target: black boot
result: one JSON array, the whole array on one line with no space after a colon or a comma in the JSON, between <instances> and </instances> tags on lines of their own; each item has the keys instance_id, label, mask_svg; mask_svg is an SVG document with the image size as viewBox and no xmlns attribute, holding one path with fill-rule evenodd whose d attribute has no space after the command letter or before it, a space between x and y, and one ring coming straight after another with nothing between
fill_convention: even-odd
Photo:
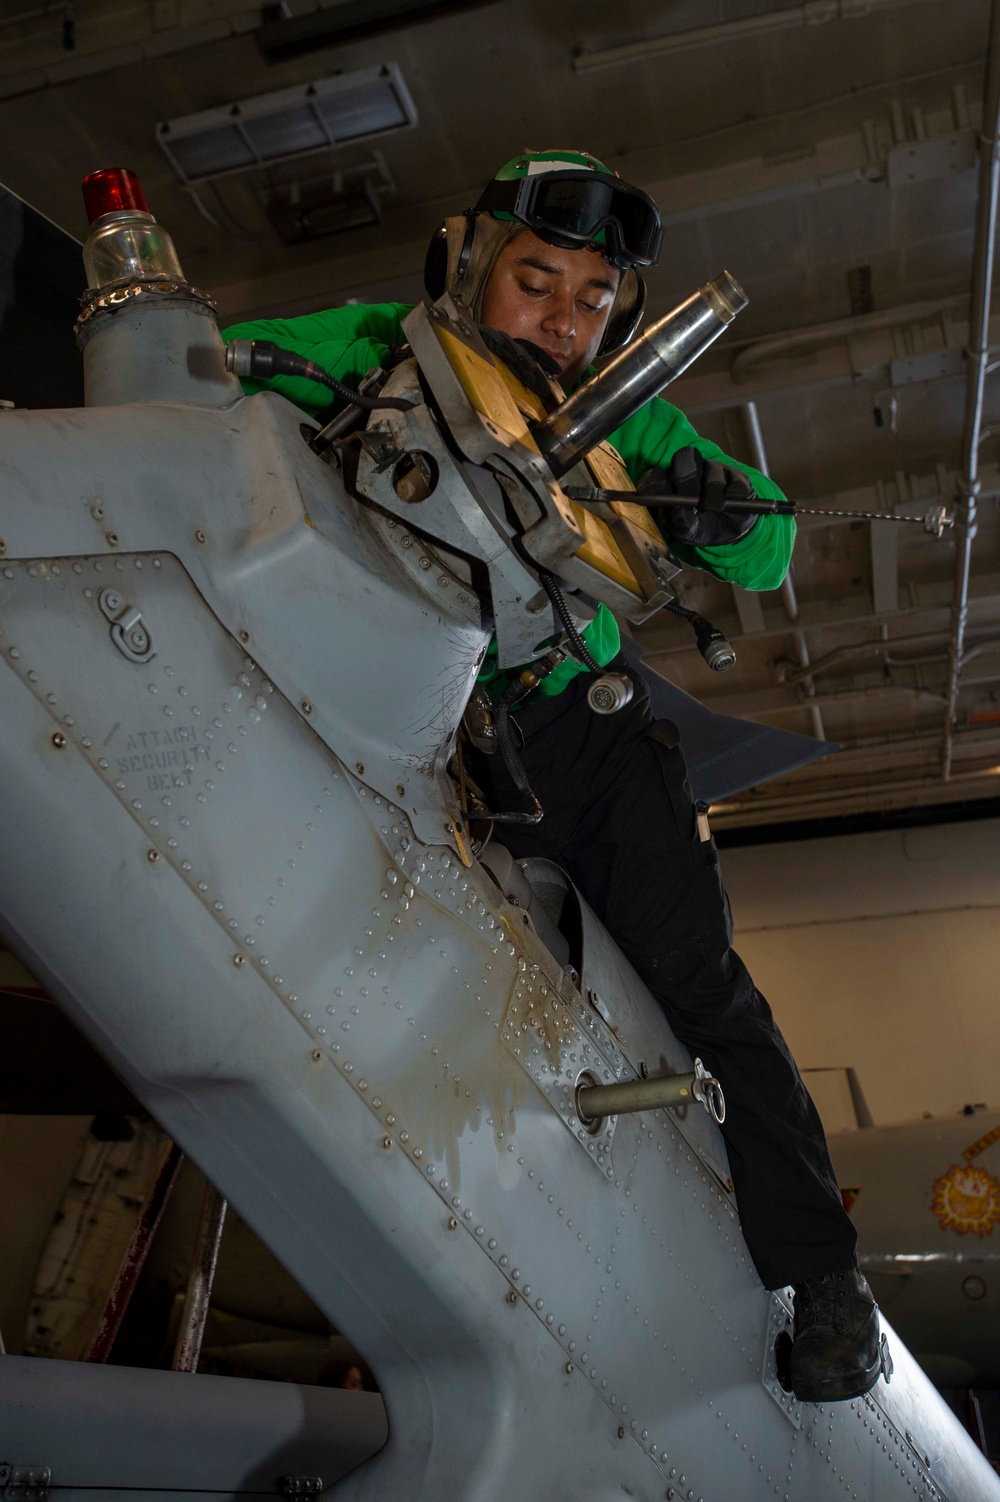
<instances>
[{"instance_id":1,"label":"black boot","mask_svg":"<svg viewBox=\"0 0 1000 1502\"><path fill-rule=\"evenodd\" d=\"M792 1386L796 1397L803 1401L828 1402L858 1397L874 1386L882 1367L878 1310L870 1288L859 1269L815 1277L795 1287L794 1340L791 1361Z\"/></svg>"}]
</instances>

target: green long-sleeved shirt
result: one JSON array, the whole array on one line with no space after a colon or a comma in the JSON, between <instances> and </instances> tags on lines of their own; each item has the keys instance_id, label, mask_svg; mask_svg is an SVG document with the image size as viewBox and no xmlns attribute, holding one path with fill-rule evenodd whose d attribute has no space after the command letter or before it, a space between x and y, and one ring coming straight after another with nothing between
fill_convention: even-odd
<instances>
[{"instance_id":1,"label":"green long-sleeved shirt","mask_svg":"<svg viewBox=\"0 0 1000 1502\"><path fill-rule=\"evenodd\" d=\"M392 303L375 305L348 305L291 319L255 321L234 325L223 331L223 338L268 339L309 359L348 385L356 385L370 369L388 364L391 346L406 342L401 323L411 310L410 305ZM781 491L768 476L729 457L716 445L701 437L678 409L655 397L608 437L621 456L634 484L649 467L665 467L677 451L690 445L706 456L746 471L761 498L785 499ZM787 571L795 536L795 520L787 516L760 516L752 530L740 540L720 547L693 547L670 539L669 546L679 561L701 569L718 578L755 591L778 588ZM329 393L308 379L280 376L264 381L247 379L243 384L247 394L273 389L312 415L330 406ZM620 634L611 614L602 605L583 635L598 662L609 663L620 649ZM539 691L549 696L559 693L581 668L569 659L544 680ZM494 652L484 666L484 681L488 689L498 682Z\"/></svg>"}]
</instances>

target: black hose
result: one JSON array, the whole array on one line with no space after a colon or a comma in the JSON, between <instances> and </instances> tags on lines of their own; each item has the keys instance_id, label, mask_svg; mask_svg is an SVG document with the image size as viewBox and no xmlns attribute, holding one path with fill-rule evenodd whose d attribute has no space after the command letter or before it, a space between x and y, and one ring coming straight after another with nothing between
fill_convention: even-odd
<instances>
[{"instance_id":1,"label":"black hose","mask_svg":"<svg viewBox=\"0 0 1000 1502\"><path fill-rule=\"evenodd\" d=\"M567 634L572 655L593 673L602 674L605 670L596 660L590 652L574 621L562 590L553 575L543 570L539 570L539 579L550 599L557 615Z\"/></svg>"},{"instance_id":2,"label":"black hose","mask_svg":"<svg viewBox=\"0 0 1000 1502\"><path fill-rule=\"evenodd\" d=\"M370 396L340 381L313 362L270 341L258 340L232 340L226 349L226 367L239 376L265 380L281 375L292 376L311 380L325 387L347 403L366 411L384 408L408 411L413 403L401 398Z\"/></svg>"}]
</instances>

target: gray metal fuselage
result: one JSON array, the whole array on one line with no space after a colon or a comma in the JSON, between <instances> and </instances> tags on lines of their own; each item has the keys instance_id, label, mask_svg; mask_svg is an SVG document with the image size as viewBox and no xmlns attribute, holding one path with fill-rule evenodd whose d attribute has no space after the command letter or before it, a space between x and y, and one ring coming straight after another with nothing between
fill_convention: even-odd
<instances>
[{"instance_id":1,"label":"gray metal fuselage","mask_svg":"<svg viewBox=\"0 0 1000 1502\"><path fill-rule=\"evenodd\" d=\"M587 909L579 987L481 865L459 859L446 761L490 632L467 578L405 523L358 502L301 438L301 413L273 394L243 399L203 355L176 376L191 318L181 309L125 310L87 345L88 379L104 406L0 416L0 820L0 924L8 941L155 1115L373 1366L385 1399L388 1443L335 1488L337 1498L471 1502L640 1499L944 1499L971 1502L1000 1497L1000 1483L895 1337L893 1378L853 1404L800 1405L778 1385L772 1346L789 1324L786 1300L762 1290L742 1241L720 1136L703 1112L617 1118L591 1136L573 1114L573 1086L585 1068L602 1082L690 1067L656 1003ZM50 1457L18 1455L16 1413L0 1414L12 1461L50 1463L55 1484L73 1482L72 1436L52 1417ZM449 480L458 518L478 503L456 464ZM149 401L121 372L141 345ZM156 1488L158 1472L120 1484L110 1454L104 1487ZM157 401L156 369L170 360L171 386Z\"/></svg>"}]
</instances>

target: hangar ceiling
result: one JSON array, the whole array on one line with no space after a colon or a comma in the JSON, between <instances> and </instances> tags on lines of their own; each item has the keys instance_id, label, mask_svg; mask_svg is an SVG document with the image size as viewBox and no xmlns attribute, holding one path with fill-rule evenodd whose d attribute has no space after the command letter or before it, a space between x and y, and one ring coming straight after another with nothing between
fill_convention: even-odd
<instances>
[{"instance_id":1,"label":"hangar ceiling","mask_svg":"<svg viewBox=\"0 0 1000 1502\"><path fill-rule=\"evenodd\" d=\"M751 304L734 328L670 393L704 433L747 461L754 457L754 417L771 471L794 500L886 512L953 504L960 461L977 188L976 141L981 119L989 6L985 0L658 0L598 5L589 0L500 0L444 6L407 0L296 0L260 8L230 0L76 0L75 7L10 0L0 13L0 126L6 184L73 234L84 234L80 178L101 165L128 164L139 174L154 212L173 232L187 276L216 295L225 319L292 314L347 300L415 300L426 240L443 213L463 209L501 161L523 146L584 145L658 198L668 226L664 261L650 280L654 317L725 266L746 286ZM842 753L721 805L716 823L735 826L995 798L1000 787L1000 563L997 554L1000 477L1000 403L993 374L987 379L978 531L972 546L969 615L949 778L941 775L956 534L935 541L915 525L802 522L789 589L752 597L688 570L681 593L728 632L740 654L729 675L709 674L681 621L660 617L638 633L652 665L715 709L838 741ZM414 129L188 190L156 142L160 122L384 62L398 65L418 112ZM286 245L265 207L275 189L339 188L366 174L378 195L382 222ZM302 51L301 33L326 29L326 38Z\"/></svg>"}]
</instances>

